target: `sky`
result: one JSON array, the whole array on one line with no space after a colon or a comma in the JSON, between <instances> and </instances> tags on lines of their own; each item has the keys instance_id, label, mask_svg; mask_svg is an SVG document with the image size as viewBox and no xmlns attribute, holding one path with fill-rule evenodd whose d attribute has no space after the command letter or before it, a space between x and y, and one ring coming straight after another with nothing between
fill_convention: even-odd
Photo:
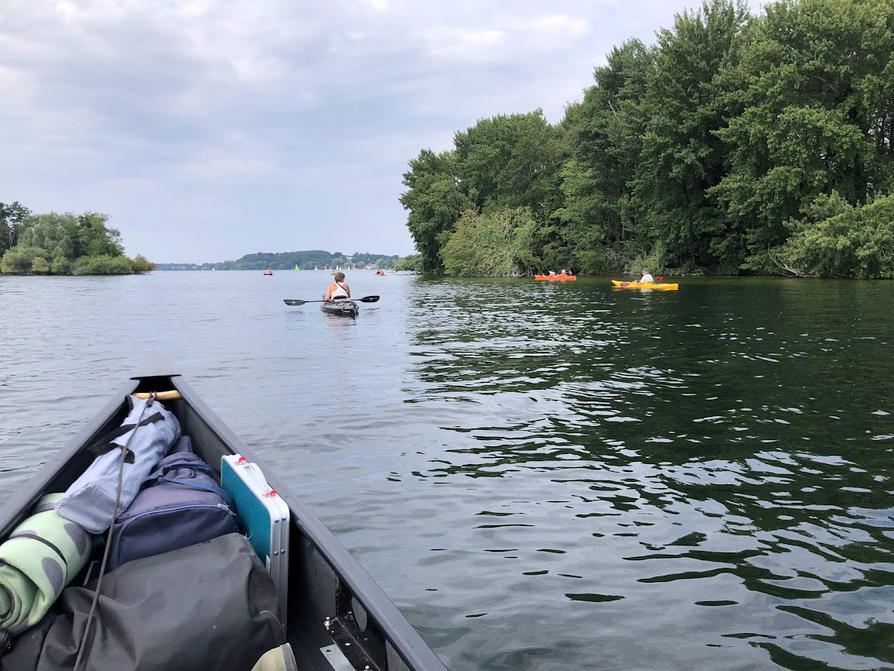
<instances>
[{"instance_id":1,"label":"sky","mask_svg":"<svg viewBox=\"0 0 894 671\"><path fill-rule=\"evenodd\" d=\"M265 0L253 3L212 0L0 0L0 202L20 201L35 211L102 211L122 234L128 255L142 254L157 262L220 261L255 252L318 249L403 255L414 251L399 198L408 161L424 148L442 150L451 147L453 134L488 116L542 109L550 122L559 122L568 103L580 99L609 49L634 36L652 44L658 29L671 26L674 14L696 4L696 0Z\"/></svg>"}]
</instances>

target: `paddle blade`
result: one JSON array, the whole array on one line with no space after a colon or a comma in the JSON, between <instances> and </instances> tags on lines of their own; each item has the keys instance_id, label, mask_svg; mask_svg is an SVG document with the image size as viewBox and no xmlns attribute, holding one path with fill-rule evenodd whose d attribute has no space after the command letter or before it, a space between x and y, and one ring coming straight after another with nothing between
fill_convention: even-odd
<instances>
[{"instance_id":1,"label":"paddle blade","mask_svg":"<svg viewBox=\"0 0 894 671\"><path fill-rule=\"evenodd\" d=\"M283 299L285 304L292 306L299 306L304 304L308 301L296 299Z\"/></svg>"},{"instance_id":2,"label":"paddle blade","mask_svg":"<svg viewBox=\"0 0 894 671\"><path fill-rule=\"evenodd\" d=\"M377 302L381 297L377 295L367 296L362 298L356 299L358 302L371 303Z\"/></svg>"}]
</instances>

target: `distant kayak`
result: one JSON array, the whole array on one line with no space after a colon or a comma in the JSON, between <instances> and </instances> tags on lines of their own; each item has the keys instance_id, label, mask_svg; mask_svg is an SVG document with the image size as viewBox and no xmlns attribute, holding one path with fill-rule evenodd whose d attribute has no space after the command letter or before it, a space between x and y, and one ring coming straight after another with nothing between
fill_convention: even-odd
<instances>
[{"instance_id":1,"label":"distant kayak","mask_svg":"<svg viewBox=\"0 0 894 671\"><path fill-rule=\"evenodd\" d=\"M273 271L270 269L268 269L263 272L263 275L267 276L271 276L273 275Z\"/></svg>"},{"instance_id":2,"label":"distant kayak","mask_svg":"<svg viewBox=\"0 0 894 671\"><path fill-rule=\"evenodd\" d=\"M676 291L679 287L679 283L646 283L642 284L638 282L628 282L616 280L612 280L613 287L620 289L638 289L647 290L670 291Z\"/></svg>"},{"instance_id":3,"label":"distant kayak","mask_svg":"<svg viewBox=\"0 0 894 671\"><path fill-rule=\"evenodd\" d=\"M321 303L321 309L328 314L343 316L356 317L359 312L359 307L354 301L346 300L338 300L334 301Z\"/></svg>"},{"instance_id":4,"label":"distant kayak","mask_svg":"<svg viewBox=\"0 0 894 671\"><path fill-rule=\"evenodd\" d=\"M535 273L534 278L537 281L576 281L576 276L572 275L536 275Z\"/></svg>"}]
</instances>

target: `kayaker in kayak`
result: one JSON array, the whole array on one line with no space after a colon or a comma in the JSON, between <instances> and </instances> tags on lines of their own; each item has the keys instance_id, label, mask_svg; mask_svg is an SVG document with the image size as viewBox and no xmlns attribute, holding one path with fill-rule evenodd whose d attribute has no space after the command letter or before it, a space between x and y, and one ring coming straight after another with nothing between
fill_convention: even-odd
<instances>
[{"instance_id":1,"label":"kayaker in kayak","mask_svg":"<svg viewBox=\"0 0 894 671\"><path fill-rule=\"evenodd\" d=\"M324 296L324 300L328 302L337 299L345 299L350 298L351 294L349 285L345 281L345 275L341 272L334 272L334 280L332 284L330 284Z\"/></svg>"},{"instance_id":2,"label":"kayaker in kayak","mask_svg":"<svg viewBox=\"0 0 894 671\"><path fill-rule=\"evenodd\" d=\"M647 269L642 270L643 275L639 281L639 284L650 284L655 283L654 279Z\"/></svg>"}]
</instances>

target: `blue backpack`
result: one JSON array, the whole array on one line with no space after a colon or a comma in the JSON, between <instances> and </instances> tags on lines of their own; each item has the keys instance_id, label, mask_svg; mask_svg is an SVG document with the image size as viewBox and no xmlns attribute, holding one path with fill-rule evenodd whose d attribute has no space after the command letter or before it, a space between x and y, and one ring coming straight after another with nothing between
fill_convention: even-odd
<instances>
[{"instance_id":1,"label":"blue backpack","mask_svg":"<svg viewBox=\"0 0 894 671\"><path fill-rule=\"evenodd\" d=\"M239 531L235 505L228 493L217 484L212 468L194 453L173 453L161 460L158 467L149 477L129 507L117 518L108 560L109 571L129 561L175 550L231 533Z\"/></svg>"}]
</instances>

